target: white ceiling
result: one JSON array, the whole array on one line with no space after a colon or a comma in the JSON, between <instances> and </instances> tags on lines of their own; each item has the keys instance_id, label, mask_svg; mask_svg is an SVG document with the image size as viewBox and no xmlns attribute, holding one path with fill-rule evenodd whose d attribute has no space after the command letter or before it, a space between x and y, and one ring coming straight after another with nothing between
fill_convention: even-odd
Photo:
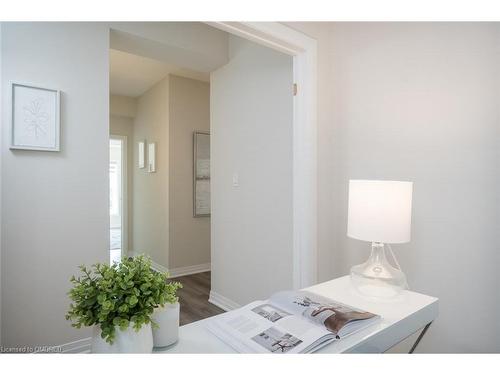
<instances>
[{"instance_id":1,"label":"white ceiling","mask_svg":"<svg viewBox=\"0 0 500 375\"><path fill-rule=\"evenodd\" d=\"M210 73L204 73L178 67L164 62L120 51L112 49L110 49L110 93L116 95L122 95L132 97L138 97L169 74L171 74L199 80L209 82Z\"/></svg>"}]
</instances>

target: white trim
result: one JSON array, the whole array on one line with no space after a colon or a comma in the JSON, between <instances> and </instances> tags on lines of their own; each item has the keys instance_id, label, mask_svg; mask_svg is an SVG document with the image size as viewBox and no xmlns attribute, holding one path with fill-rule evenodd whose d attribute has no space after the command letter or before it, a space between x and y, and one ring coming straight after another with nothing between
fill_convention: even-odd
<instances>
[{"instance_id":1,"label":"white trim","mask_svg":"<svg viewBox=\"0 0 500 375\"><path fill-rule=\"evenodd\" d=\"M1 49L2 41L2 34L3 22L0 22L0 179L2 175L2 164L3 137L4 121L4 117L2 96L3 90L2 73L2 47ZM2 287L1 282L2 278L1 274L2 264L2 246L0 240L0 346L2 346L2 313L1 315L2 307L1 303L2 299L2 293L1 295ZM2 213L2 204L1 200L2 194L2 185L0 182L0 213ZM2 214L0 214L0 238L2 238Z\"/></svg>"},{"instance_id":2,"label":"white trim","mask_svg":"<svg viewBox=\"0 0 500 375\"><path fill-rule=\"evenodd\" d=\"M204 264L182 267L171 269L169 271L170 277L174 278L175 277L183 276L188 275L204 272L210 271L211 269L211 263L204 263Z\"/></svg>"},{"instance_id":3,"label":"white trim","mask_svg":"<svg viewBox=\"0 0 500 375\"><path fill-rule=\"evenodd\" d=\"M212 304L217 306L225 311L228 311L236 309L241 307L241 305L227 298L212 290L211 290L209 295L209 299L208 302Z\"/></svg>"},{"instance_id":4,"label":"white trim","mask_svg":"<svg viewBox=\"0 0 500 375\"><path fill-rule=\"evenodd\" d=\"M220 29L293 56L293 67L294 81L297 85L298 92L294 99L293 128L293 288L299 289L316 284L317 280L317 122L316 118L317 52L317 41L303 34L282 24L274 22L207 22L207 24Z\"/></svg>"},{"instance_id":5,"label":"white trim","mask_svg":"<svg viewBox=\"0 0 500 375\"><path fill-rule=\"evenodd\" d=\"M182 267L171 269L169 269L153 261L152 262L152 268L156 271L164 273L168 272L170 277L174 278L187 275L210 271L211 269L211 263L206 263L197 265Z\"/></svg>"},{"instance_id":6,"label":"white trim","mask_svg":"<svg viewBox=\"0 0 500 375\"><path fill-rule=\"evenodd\" d=\"M167 268L153 261L151 263L151 268L156 271L158 272L165 273L169 272Z\"/></svg>"},{"instance_id":7,"label":"white trim","mask_svg":"<svg viewBox=\"0 0 500 375\"><path fill-rule=\"evenodd\" d=\"M91 337L88 337L83 339L68 343L61 345L61 352L64 353L81 353L90 352L91 346Z\"/></svg>"}]
</instances>

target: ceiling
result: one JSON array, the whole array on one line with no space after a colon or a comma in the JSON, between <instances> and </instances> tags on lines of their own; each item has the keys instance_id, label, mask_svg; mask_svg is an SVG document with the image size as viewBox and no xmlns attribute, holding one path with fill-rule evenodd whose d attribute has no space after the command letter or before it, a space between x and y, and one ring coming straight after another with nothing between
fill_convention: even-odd
<instances>
[{"instance_id":1,"label":"ceiling","mask_svg":"<svg viewBox=\"0 0 500 375\"><path fill-rule=\"evenodd\" d=\"M204 73L182 68L160 61L128 53L112 49L110 49L110 93L116 95L120 95L132 97L136 97L140 96L150 88L169 74L172 74L188 78L209 82L210 73Z\"/></svg>"}]
</instances>

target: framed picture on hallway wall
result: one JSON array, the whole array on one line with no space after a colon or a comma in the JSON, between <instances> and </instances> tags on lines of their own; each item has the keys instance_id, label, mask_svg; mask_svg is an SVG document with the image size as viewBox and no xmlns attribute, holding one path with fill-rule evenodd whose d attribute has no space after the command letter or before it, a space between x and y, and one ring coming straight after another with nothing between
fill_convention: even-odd
<instances>
[{"instance_id":1,"label":"framed picture on hallway wall","mask_svg":"<svg viewBox=\"0 0 500 375\"><path fill-rule=\"evenodd\" d=\"M52 89L38 87L16 83L12 83L12 89L11 140L10 149L32 150L45 151L60 151L60 91Z\"/></svg>"},{"instance_id":2,"label":"framed picture on hallway wall","mask_svg":"<svg viewBox=\"0 0 500 375\"><path fill-rule=\"evenodd\" d=\"M210 216L211 211L210 196L210 133L205 131L195 131L193 135L193 217L199 217Z\"/></svg>"}]
</instances>

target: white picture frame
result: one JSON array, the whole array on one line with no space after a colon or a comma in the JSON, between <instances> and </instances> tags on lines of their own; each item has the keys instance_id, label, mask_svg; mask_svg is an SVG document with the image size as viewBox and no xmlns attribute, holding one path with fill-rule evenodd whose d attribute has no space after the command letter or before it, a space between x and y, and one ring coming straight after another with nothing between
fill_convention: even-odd
<instances>
[{"instance_id":1,"label":"white picture frame","mask_svg":"<svg viewBox=\"0 0 500 375\"><path fill-rule=\"evenodd\" d=\"M56 152L60 151L60 92L61 91L32 85L17 83L12 83L11 92L12 97L11 116L11 124L10 149L17 150L48 151Z\"/></svg>"},{"instance_id":2,"label":"white picture frame","mask_svg":"<svg viewBox=\"0 0 500 375\"><path fill-rule=\"evenodd\" d=\"M149 173L153 173L156 172L156 143L153 142L148 144L148 171Z\"/></svg>"},{"instance_id":3,"label":"white picture frame","mask_svg":"<svg viewBox=\"0 0 500 375\"><path fill-rule=\"evenodd\" d=\"M139 141L138 144L138 168L143 169L141 168L145 168L145 141Z\"/></svg>"}]
</instances>

